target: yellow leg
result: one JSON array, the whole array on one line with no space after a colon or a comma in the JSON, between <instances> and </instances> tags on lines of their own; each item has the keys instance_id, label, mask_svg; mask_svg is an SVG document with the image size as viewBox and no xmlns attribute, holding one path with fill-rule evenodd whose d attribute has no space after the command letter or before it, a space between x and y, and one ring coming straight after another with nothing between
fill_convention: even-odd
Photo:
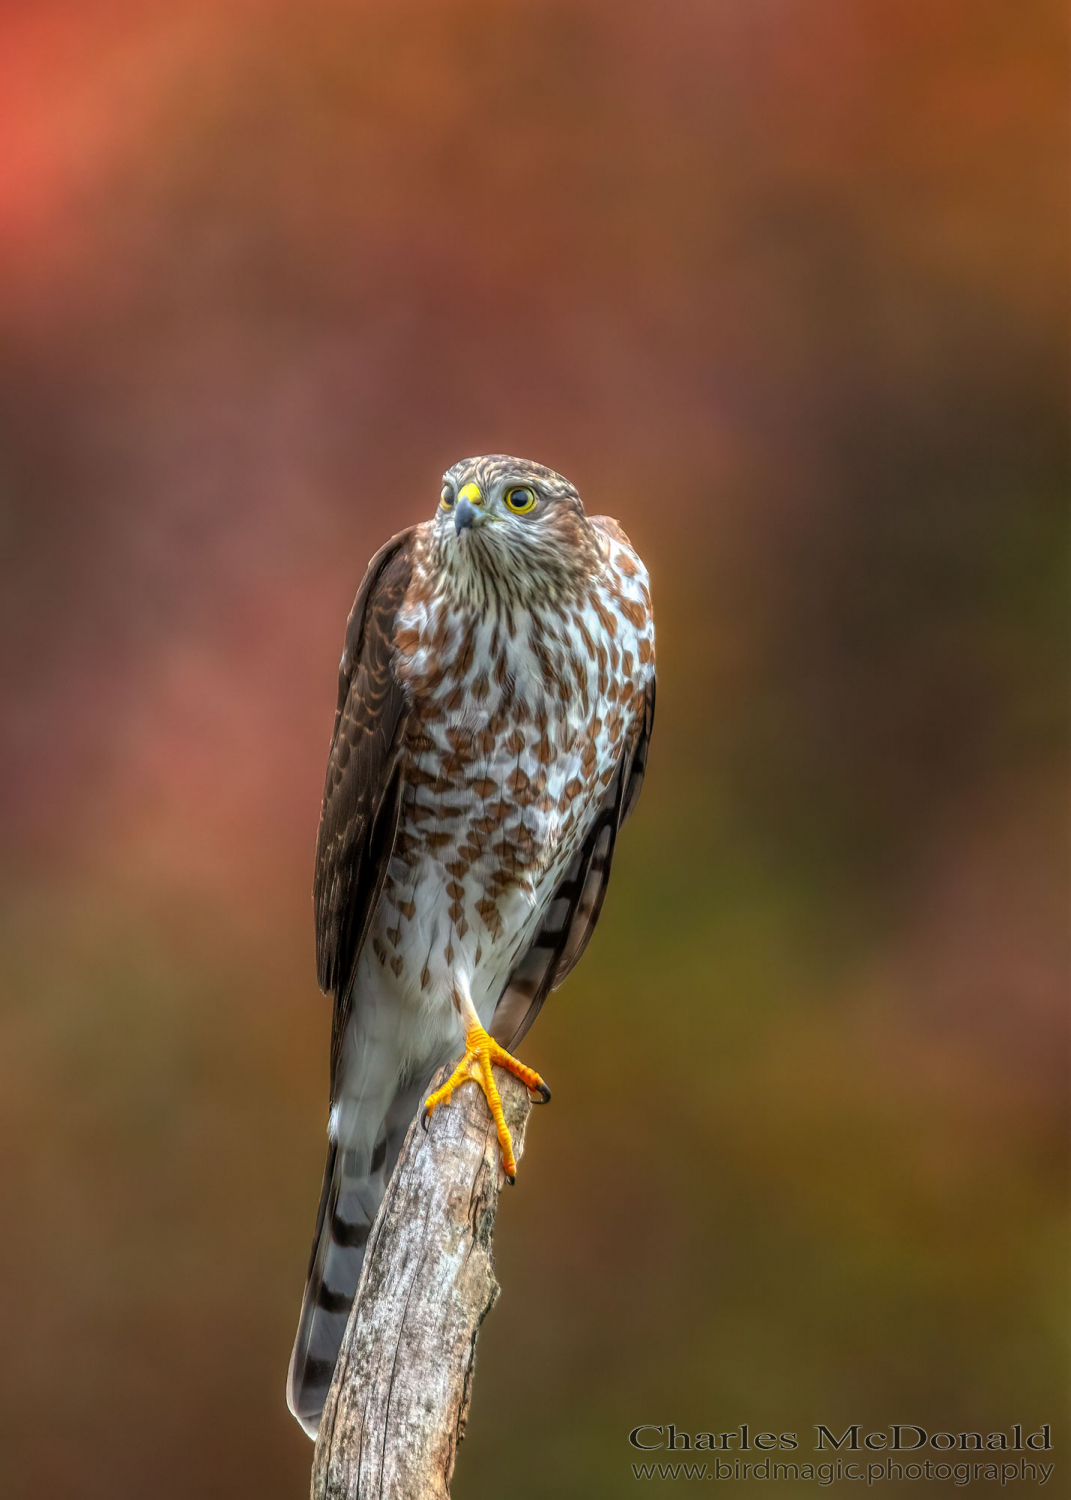
<instances>
[{"instance_id":1,"label":"yellow leg","mask_svg":"<svg viewBox=\"0 0 1071 1500\"><path fill-rule=\"evenodd\" d=\"M425 1128L437 1105L449 1103L455 1088L468 1081L476 1082L484 1094L496 1126L502 1157L503 1172L511 1185L516 1179L516 1164L510 1132L505 1122L500 1095L493 1076L492 1065L500 1066L521 1080L531 1092L540 1096L539 1103L550 1101L550 1091L538 1073L521 1063L498 1044L479 1024L475 1022L466 1029L466 1050L460 1062L446 1082L427 1099L425 1105Z\"/></svg>"}]
</instances>

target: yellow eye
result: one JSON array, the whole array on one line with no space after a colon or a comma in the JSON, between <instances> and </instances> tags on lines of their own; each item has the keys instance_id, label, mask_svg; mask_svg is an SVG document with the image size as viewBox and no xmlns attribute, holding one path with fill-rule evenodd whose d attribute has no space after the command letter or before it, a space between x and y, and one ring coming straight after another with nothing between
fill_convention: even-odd
<instances>
[{"instance_id":1,"label":"yellow eye","mask_svg":"<svg viewBox=\"0 0 1071 1500\"><path fill-rule=\"evenodd\" d=\"M532 511L536 504L536 496L532 489L523 486L509 489L504 496L506 507L516 514L523 514Z\"/></svg>"},{"instance_id":2,"label":"yellow eye","mask_svg":"<svg viewBox=\"0 0 1071 1500\"><path fill-rule=\"evenodd\" d=\"M445 485L441 492L440 501L440 505L443 510L451 510L454 504L454 495L451 486Z\"/></svg>"}]
</instances>

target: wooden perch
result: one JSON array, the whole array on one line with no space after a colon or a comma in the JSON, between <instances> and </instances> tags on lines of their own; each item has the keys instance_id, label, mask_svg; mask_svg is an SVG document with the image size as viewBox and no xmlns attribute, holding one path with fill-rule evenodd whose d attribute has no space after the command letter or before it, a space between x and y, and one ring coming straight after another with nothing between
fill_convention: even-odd
<instances>
[{"instance_id":1,"label":"wooden perch","mask_svg":"<svg viewBox=\"0 0 1071 1500\"><path fill-rule=\"evenodd\" d=\"M499 1295L492 1260L493 1232L502 1177L497 1135L481 1090L467 1084L456 1091L449 1106L438 1108L425 1134L419 1118L411 1126L370 1236L360 1282L320 1425L312 1473L312 1500L446 1500L459 1441L464 1437L479 1326ZM497 1068L494 1073L519 1160L531 1103L525 1088L517 1079ZM432 1084L436 1088L447 1075L443 1069Z\"/></svg>"}]
</instances>

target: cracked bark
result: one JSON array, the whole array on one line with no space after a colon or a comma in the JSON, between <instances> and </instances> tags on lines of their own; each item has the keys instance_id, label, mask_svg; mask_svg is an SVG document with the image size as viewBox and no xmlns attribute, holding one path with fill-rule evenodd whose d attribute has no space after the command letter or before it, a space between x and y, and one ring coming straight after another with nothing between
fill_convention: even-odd
<instances>
[{"instance_id":1,"label":"cracked bark","mask_svg":"<svg viewBox=\"0 0 1071 1500\"><path fill-rule=\"evenodd\" d=\"M361 1279L320 1425L312 1473L312 1500L448 1500L457 1447L465 1432L479 1327L498 1296L492 1256L493 1231L502 1177L496 1131L479 1088L466 1084L435 1114L425 1135L418 1118L411 1126L369 1239ZM519 1161L531 1104L524 1086L498 1068L494 1072ZM431 1086L436 1088L446 1075L444 1069Z\"/></svg>"}]
</instances>

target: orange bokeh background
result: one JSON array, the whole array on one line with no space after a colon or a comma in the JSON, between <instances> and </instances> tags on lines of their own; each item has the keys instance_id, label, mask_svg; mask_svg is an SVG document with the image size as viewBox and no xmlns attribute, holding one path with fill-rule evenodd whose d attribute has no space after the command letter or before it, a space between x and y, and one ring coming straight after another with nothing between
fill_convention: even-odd
<instances>
[{"instance_id":1,"label":"orange bokeh background","mask_svg":"<svg viewBox=\"0 0 1071 1500\"><path fill-rule=\"evenodd\" d=\"M0 958L0 1327L0 1497L76 1499L303 1494L312 1451L282 1403L323 1154L329 1009L314 987L311 861L343 623L367 557L391 531L433 510L443 469L466 453L510 450L561 469L596 511L617 515L650 565L659 630L659 721L649 774L593 948L529 1037L525 1056L555 1087L499 1223L500 1304L486 1325L456 1496L630 1493L628 1430L641 1422L813 1432L813 1422L993 1429L1061 1422L1066 1404L1066 652L1067 18L1049 0L717 0L432 3L428 0L171 0L171 4L35 1L0 16L0 581L6 650Z\"/></svg>"}]
</instances>

